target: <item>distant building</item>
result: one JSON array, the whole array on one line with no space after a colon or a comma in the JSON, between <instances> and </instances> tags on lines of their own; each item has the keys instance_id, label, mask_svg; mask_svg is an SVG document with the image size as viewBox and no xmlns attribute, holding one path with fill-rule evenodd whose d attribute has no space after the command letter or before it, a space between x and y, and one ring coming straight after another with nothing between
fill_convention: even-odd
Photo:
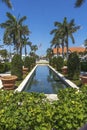
<instances>
[{"instance_id":1,"label":"distant building","mask_svg":"<svg viewBox=\"0 0 87 130\"><path fill-rule=\"evenodd\" d=\"M85 52L85 48L83 47L70 47L68 51L70 53L74 52L81 53ZM59 53L57 54L62 55L62 48L54 48L53 51L54 56L58 55L56 54ZM67 50L65 46L64 48L64 54L68 53L67 52Z\"/></svg>"}]
</instances>

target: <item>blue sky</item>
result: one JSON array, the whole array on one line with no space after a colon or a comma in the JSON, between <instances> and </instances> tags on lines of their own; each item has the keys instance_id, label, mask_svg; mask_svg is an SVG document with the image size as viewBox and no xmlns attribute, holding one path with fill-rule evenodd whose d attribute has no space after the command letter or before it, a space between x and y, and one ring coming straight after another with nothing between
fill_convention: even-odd
<instances>
[{"instance_id":1,"label":"blue sky","mask_svg":"<svg viewBox=\"0 0 87 130\"><path fill-rule=\"evenodd\" d=\"M14 8L13 10L8 9L4 3L2 4L1 2L0 7L0 23L7 21L6 12L10 12L11 13L17 17L20 15L20 17L27 16L27 20L23 23L27 25L28 25L29 28L31 32L30 36L30 40L33 44L37 44L39 46L41 43L42 45L38 50L36 53L39 55L45 55L46 53L47 48L51 47L50 46L50 41L51 41L53 36L51 34L50 36L50 31L55 28L54 26L54 22L57 21L62 22L65 16L66 18L67 16L68 23L71 19L75 19L75 24L81 26L81 29L77 31L74 35L75 40L75 44L72 44L71 39L69 42L69 46L82 46L82 45L87 37L87 1L79 8L74 8L74 4L75 0L11 0ZM2 44L2 39L4 30L2 29L0 29L0 40L1 38L0 44Z\"/></svg>"}]
</instances>

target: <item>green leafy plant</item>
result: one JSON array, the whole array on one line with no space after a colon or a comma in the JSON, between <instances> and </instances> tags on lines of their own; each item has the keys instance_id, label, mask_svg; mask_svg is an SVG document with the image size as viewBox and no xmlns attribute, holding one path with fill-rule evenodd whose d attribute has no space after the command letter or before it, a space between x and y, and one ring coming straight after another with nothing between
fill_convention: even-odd
<instances>
[{"instance_id":1,"label":"green leafy plant","mask_svg":"<svg viewBox=\"0 0 87 130\"><path fill-rule=\"evenodd\" d=\"M5 64L4 63L0 63L0 73L4 73L5 71Z\"/></svg>"},{"instance_id":2,"label":"green leafy plant","mask_svg":"<svg viewBox=\"0 0 87 130\"><path fill-rule=\"evenodd\" d=\"M20 79L21 81L23 74L22 70L23 62L20 55L17 54L16 53L12 59L11 66L11 73L12 75L16 75L18 78L19 81Z\"/></svg>"},{"instance_id":3,"label":"green leafy plant","mask_svg":"<svg viewBox=\"0 0 87 130\"><path fill-rule=\"evenodd\" d=\"M51 130L52 127L50 122L52 117L51 110L51 108L50 104L46 99L46 98L44 94L32 93L28 93L24 92L18 93L17 92L15 93L12 91L0 91L0 102L2 105L0 107L0 129L3 130L35 130Z\"/></svg>"},{"instance_id":4,"label":"green leafy plant","mask_svg":"<svg viewBox=\"0 0 87 130\"><path fill-rule=\"evenodd\" d=\"M82 61L80 62L81 64L81 71L85 71L86 73L87 69L87 61Z\"/></svg>"},{"instance_id":5,"label":"green leafy plant","mask_svg":"<svg viewBox=\"0 0 87 130\"><path fill-rule=\"evenodd\" d=\"M29 71L33 68L36 62L35 58L33 57L26 56L24 60L24 66L26 69L27 67Z\"/></svg>"},{"instance_id":6,"label":"green leafy plant","mask_svg":"<svg viewBox=\"0 0 87 130\"><path fill-rule=\"evenodd\" d=\"M10 91L0 90L0 128L2 130L79 130L86 122L87 124L87 86L84 86L80 89L70 88L62 89L64 90L59 90L57 96L58 94L58 100L50 102L51 101L48 101L45 95L41 93L36 93L18 92Z\"/></svg>"},{"instance_id":7,"label":"green leafy plant","mask_svg":"<svg viewBox=\"0 0 87 130\"><path fill-rule=\"evenodd\" d=\"M63 68L64 62L64 61L62 57L60 56L57 57L56 67L57 65L57 70L60 71L61 71L62 66Z\"/></svg>"},{"instance_id":8,"label":"green leafy plant","mask_svg":"<svg viewBox=\"0 0 87 130\"><path fill-rule=\"evenodd\" d=\"M79 78L80 70L80 61L78 56L76 52L74 52L70 54L68 58L67 64L68 68L68 77L72 79L78 79Z\"/></svg>"}]
</instances>

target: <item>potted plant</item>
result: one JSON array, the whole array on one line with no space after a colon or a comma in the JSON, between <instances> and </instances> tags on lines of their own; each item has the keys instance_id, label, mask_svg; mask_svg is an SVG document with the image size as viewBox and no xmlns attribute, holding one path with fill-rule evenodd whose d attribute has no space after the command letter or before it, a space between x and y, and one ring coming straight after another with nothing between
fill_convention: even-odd
<instances>
[{"instance_id":1,"label":"potted plant","mask_svg":"<svg viewBox=\"0 0 87 130\"><path fill-rule=\"evenodd\" d=\"M62 72L63 74L67 74L68 73L68 69L67 66L63 66L62 68Z\"/></svg>"},{"instance_id":2,"label":"potted plant","mask_svg":"<svg viewBox=\"0 0 87 130\"><path fill-rule=\"evenodd\" d=\"M22 71L23 69L23 74L26 74L28 72L28 68L27 68L23 66Z\"/></svg>"},{"instance_id":3,"label":"potted plant","mask_svg":"<svg viewBox=\"0 0 87 130\"><path fill-rule=\"evenodd\" d=\"M13 75L8 75L10 76L2 76L1 78L2 84L4 89L9 90L13 90L15 87L15 81L17 80L17 76Z\"/></svg>"}]
</instances>

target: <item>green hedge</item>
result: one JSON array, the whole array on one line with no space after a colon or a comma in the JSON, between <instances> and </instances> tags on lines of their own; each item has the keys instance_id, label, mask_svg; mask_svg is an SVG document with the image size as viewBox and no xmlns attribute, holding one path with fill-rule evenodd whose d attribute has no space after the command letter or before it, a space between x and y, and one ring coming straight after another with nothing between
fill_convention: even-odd
<instances>
[{"instance_id":1,"label":"green hedge","mask_svg":"<svg viewBox=\"0 0 87 130\"><path fill-rule=\"evenodd\" d=\"M26 56L24 60L24 67L28 68L29 71L34 67L36 63L36 59L33 57Z\"/></svg>"},{"instance_id":2,"label":"green hedge","mask_svg":"<svg viewBox=\"0 0 87 130\"><path fill-rule=\"evenodd\" d=\"M54 57L49 60L49 64L54 67L57 71L61 71L62 66L63 68L64 63L64 59L60 56L56 57Z\"/></svg>"},{"instance_id":3,"label":"green hedge","mask_svg":"<svg viewBox=\"0 0 87 130\"><path fill-rule=\"evenodd\" d=\"M68 77L71 79L76 79L74 80L79 79L80 69L80 60L78 54L75 52L74 52L70 54L67 61L68 73Z\"/></svg>"},{"instance_id":4,"label":"green hedge","mask_svg":"<svg viewBox=\"0 0 87 130\"><path fill-rule=\"evenodd\" d=\"M7 63L0 63L0 73L4 73L10 70L11 70L11 63L5 62Z\"/></svg>"},{"instance_id":5,"label":"green hedge","mask_svg":"<svg viewBox=\"0 0 87 130\"><path fill-rule=\"evenodd\" d=\"M81 71L83 71L87 72L87 61L83 62L84 61L80 62L81 64Z\"/></svg>"},{"instance_id":6,"label":"green hedge","mask_svg":"<svg viewBox=\"0 0 87 130\"><path fill-rule=\"evenodd\" d=\"M4 73L5 71L5 64L4 63L0 63L0 73Z\"/></svg>"},{"instance_id":7,"label":"green hedge","mask_svg":"<svg viewBox=\"0 0 87 130\"><path fill-rule=\"evenodd\" d=\"M23 71L22 70L23 62L20 55L16 54L15 54L12 59L11 66L11 73L12 75L16 75L18 78L16 79L21 80L23 77Z\"/></svg>"},{"instance_id":8,"label":"green hedge","mask_svg":"<svg viewBox=\"0 0 87 130\"><path fill-rule=\"evenodd\" d=\"M44 94L35 93L31 93L21 92L20 93L11 91L0 90L0 130L77 130L86 123L87 123L87 88L85 85L84 87L79 90L81 91L77 91L77 89L72 88L68 88L61 90L59 90L58 95L59 100L51 102L49 102L46 98Z\"/></svg>"}]
</instances>

